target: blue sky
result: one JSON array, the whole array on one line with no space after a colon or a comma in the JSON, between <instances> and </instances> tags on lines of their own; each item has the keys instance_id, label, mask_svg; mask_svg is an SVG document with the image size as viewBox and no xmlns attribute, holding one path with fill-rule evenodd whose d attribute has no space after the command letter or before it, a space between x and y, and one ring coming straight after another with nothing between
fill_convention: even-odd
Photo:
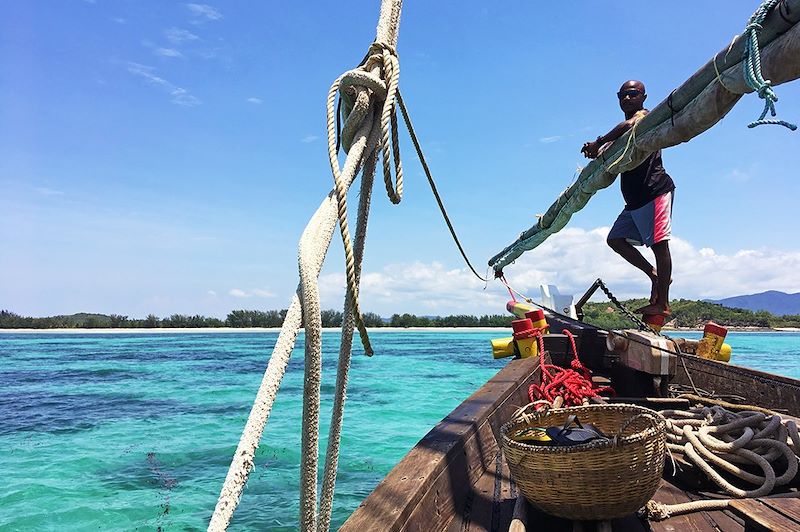
<instances>
[{"instance_id":1,"label":"blue sky","mask_svg":"<svg viewBox=\"0 0 800 532\"><path fill-rule=\"evenodd\" d=\"M222 316L237 308L285 308L296 285L297 241L306 223L332 185L325 144L325 96L332 80L358 63L374 37L378 2L221 2L210 4L177 2L76 0L10 2L0 23L2 126L0 130L0 308L35 316L88 311L131 315L189 313ZM653 3L405 2L398 46L401 67L400 86L449 211L470 256L479 268L544 211L585 162L578 149L621 119L614 92L629 77L644 80L653 107L739 33L758 3L717 1ZM720 124L692 142L664 151L665 166L678 185L674 210L674 297L721 297L765 290L800 291L800 243L796 231L800 135L778 127L746 128L763 106L752 94L744 98ZM497 282L486 287L468 275L439 215L408 138L401 138L406 176L404 202L392 207L377 181L364 266L362 308L383 314L501 313L507 296ZM505 270L512 284L535 295L543 281L578 294L600 275L623 297L647 293L645 278L604 248L604 236L623 204L617 184L599 193L565 230ZM344 285L341 244L334 239L321 280L324 307L340 308ZM800 122L800 82L777 86L779 118Z\"/></svg>"}]
</instances>

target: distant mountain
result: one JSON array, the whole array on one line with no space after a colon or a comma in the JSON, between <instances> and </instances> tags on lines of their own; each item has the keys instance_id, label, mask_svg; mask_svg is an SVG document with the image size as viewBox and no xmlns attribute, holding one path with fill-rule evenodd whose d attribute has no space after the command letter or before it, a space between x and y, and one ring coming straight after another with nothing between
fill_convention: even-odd
<instances>
[{"instance_id":1,"label":"distant mountain","mask_svg":"<svg viewBox=\"0 0 800 532\"><path fill-rule=\"evenodd\" d=\"M789 294L778 291L771 290L762 293L747 295L736 296L717 300L709 300L712 302L717 303L730 308L741 308L756 311L767 311L777 316L786 315L796 315L800 314L800 293Z\"/></svg>"}]
</instances>

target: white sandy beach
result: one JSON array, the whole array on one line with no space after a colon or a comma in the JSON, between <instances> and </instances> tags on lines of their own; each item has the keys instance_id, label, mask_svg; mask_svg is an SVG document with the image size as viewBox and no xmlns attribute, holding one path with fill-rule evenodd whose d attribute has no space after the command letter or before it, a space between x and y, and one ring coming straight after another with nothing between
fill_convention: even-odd
<instances>
[{"instance_id":1,"label":"white sandy beach","mask_svg":"<svg viewBox=\"0 0 800 532\"><path fill-rule=\"evenodd\" d=\"M0 334L13 334L17 333L28 334L193 334L201 333L209 334L252 333L279 332L281 328L241 328L223 327L221 328L98 328L94 329L70 328L44 329L0 329ZM406 328L400 327L380 327L378 328L369 328L369 332L395 332L399 331L436 332L440 333L445 332L492 331L510 333L511 327L410 327ZM342 329L338 328L324 328L323 331L337 332Z\"/></svg>"},{"instance_id":2,"label":"white sandy beach","mask_svg":"<svg viewBox=\"0 0 800 532\"><path fill-rule=\"evenodd\" d=\"M245 328L222 327L218 328L98 328L94 329L72 328L40 329L7 329L0 328L0 334L82 334L87 335L100 334L211 334L252 333L279 332L281 328L261 328L257 327ZM367 328L371 332L392 332L405 331L446 333L451 332L495 332L505 334L511 334L511 326L507 327L389 327ZM795 333L800 332L800 328L794 327L769 328L745 327L728 327L729 332L786 332ZM663 331L676 332L692 332L703 331L702 327L696 328L671 328L665 327ZM334 328L324 328L323 331L330 332L337 332L341 330L338 326Z\"/></svg>"}]
</instances>

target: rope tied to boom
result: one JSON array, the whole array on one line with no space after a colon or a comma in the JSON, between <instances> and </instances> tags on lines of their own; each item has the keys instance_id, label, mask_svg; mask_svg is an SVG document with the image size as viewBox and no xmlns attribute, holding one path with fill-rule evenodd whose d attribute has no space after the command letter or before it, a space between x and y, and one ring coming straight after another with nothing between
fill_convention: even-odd
<instances>
[{"instance_id":1,"label":"rope tied to boom","mask_svg":"<svg viewBox=\"0 0 800 532\"><path fill-rule=\"evenodd\" d=\"M771 81L764 79L761 69L761 54L758 39L759 32L763 29L761 24L772 9L782 3L783 0L765 0L751 17L744 31L745 44L742 63L744 79L748 86L757 92L758 96L766 102L759 119L748 124L749 129L761 125L781 125L793 131L797 129L796 125L783 120L765 118L768 112L775 118L776 114L775 103L779 100L772 87Z\"/></svg>"}]
</instances>

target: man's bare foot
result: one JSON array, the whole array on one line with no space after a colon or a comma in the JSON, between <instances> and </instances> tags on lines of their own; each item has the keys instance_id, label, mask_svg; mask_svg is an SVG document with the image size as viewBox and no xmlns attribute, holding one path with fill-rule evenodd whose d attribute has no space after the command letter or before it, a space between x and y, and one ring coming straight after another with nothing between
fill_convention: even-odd
<instances>
[{"instance_id":1,"label":"man's bare foot","mask_svg":"<svg viewBox=\"0 0 800 532\"><path fill-rule=\"evenodd\" d=\"M654 303L649 304L634 311L638 314L647 315L661 315L666 316L670 315L670 311L667 306Z\"/></svg>"}]
</instances>

